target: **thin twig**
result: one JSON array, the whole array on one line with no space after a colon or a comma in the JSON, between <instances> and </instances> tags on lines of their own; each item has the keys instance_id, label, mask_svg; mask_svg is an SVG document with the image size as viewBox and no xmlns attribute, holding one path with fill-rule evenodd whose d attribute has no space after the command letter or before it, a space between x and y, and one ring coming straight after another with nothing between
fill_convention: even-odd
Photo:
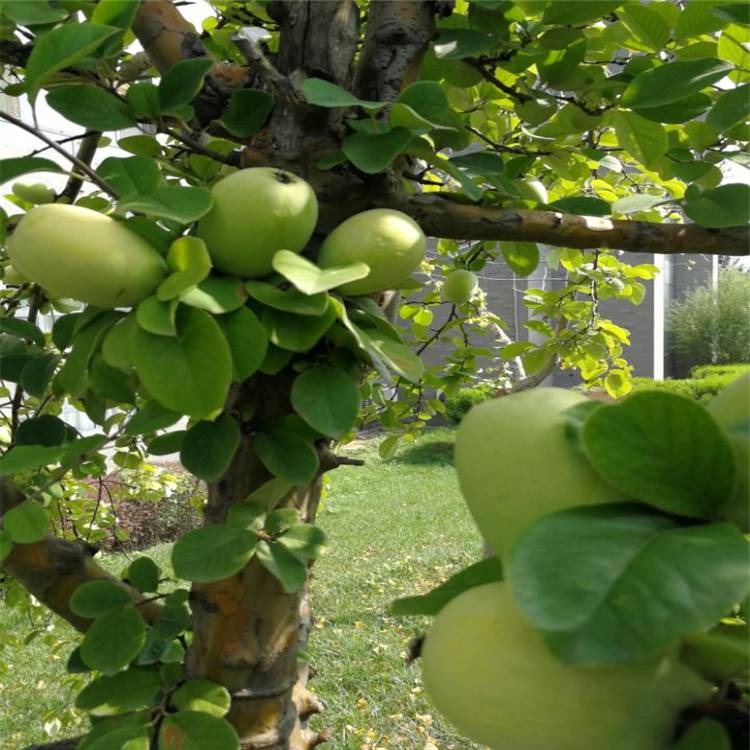
<instances>
[{"instance_id":1,"label":"thin twig","mask_svg":"<svg viewBox=\"0 0 750 750\"><path fill-rule=\"evenodd\" d=\"M165 134L187 146L188 148L197 153L208 157L221 163L231 166L238 166L240 161L240 151L235 151L226 156L203 146L198 142L191 138L182 134L175 130L160 124L159 130Z\"/></svg>"},{"instance_id":2,"label":"thin twig","mask_svg":"<svg viewBox=\"0 0 750 750\"><path fill-rule=\"evenodd\" d=\"M78 150L76 158L82 163L90 166L98 148L102 133L95 131L85 134ZM68 180L64 188L60 194L61 198L66 198L69 203L73 203L78 195L83 185L83 181L80 176L73 174Z\"/></svg>"},{"instance_id":3,"label":"thin twig","mask_svg":"<svg viewBox=\"0 0 750 750\"><path fill-rule=\"evenodd\" d=\"M282 99L296 106L302 103L289 79L278 71L271 61L267 58L258 42L243 32L238 32L232 35L231 39L259 77L271 91L275 93Z\"/></svg>"},{"instance_id":4,"label":"thin twig","mask_svg":"<svg viewBox=\"0 0 750 750\"><path fill-rule=\"evenodd\" d=\"M49 138L34 127L7 113L0 111L0 117L18 127L33 135L44 142L50 147L72 163L81 173L85 175L104 192L117 199L117 194L101 179L91 167L66 151L53 140Z\"/></svg>"}]
</instances>

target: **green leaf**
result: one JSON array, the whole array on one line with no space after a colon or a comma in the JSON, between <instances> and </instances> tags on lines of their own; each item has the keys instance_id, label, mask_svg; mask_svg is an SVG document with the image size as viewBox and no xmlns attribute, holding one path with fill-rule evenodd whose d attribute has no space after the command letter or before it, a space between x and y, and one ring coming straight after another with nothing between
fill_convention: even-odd
<instances>
[{"instance_id":1,"label":"green leaf","mask_svg":"<svg viewBox=\"0 0 750 750\"><path fill-rule=\"evenodd\" d=\"M7 558L10 553L11 553L12 549L13 542L9 534L4 530L0 527L0 562Z\"/></svg>"},{"instance_id":2,"label":"green leaf","mask_svg":"<svg viewBox=\"0 0 750 750\"><path fill-rule=\"evenodd\" d=\"M219 315L237 310L243 306L247 298L244 282L238 277L230 276L210 276L180 296L180 301L185 304L205 310L215 315Z\"/></svg>"},{"instance_id":3,"label":"green leaf","mask_svg":"<svg viewBox=\"0 0 750 750\"><path fill-rule=\"evenodd\" d=\"M565 0L565 2L550 2L544 11L543 22L550 25L568 24L581 24L589 21L602 19L623 4L623 0Z\"/></svg>"},{"instance_id":4,"label":"green leaf","mask_svg":"<svg viewBox=\"0 0 750 750\"><path fill-rule=\"evenodd\" d=\"M281 543L261 541L258 545L257 557L263 566L279 580L284 591L288 593L293 593L297 591L304 585L306 578L306 565L285 548Z\"/></svg>"},{"instance_id":5,"label":"green leaf","mask_svg":"<svg viewBox=\"0 0 750 750\"><path fill-rule=\"evenodd\" d=\"M78 695L75 703L76 707L96 717L103 717L122 714L139 709L150 707L162 689L162 683L156 670L135 667L111 676L101 676L89 683Z\"/></svg>"},{"instance_id":6,"label":"green leaf","mask_svg":"<svg viewBox=\"0 0 750 750\"><path fill-rule=\"evenodd\" d=\"M620 403L596 410L583 426L582 439L585 453L597 471L616 487L633 497L667 512L698 518L711 518L730 495L734 476L734 461L730 445L720 428L704 408L688 398L663 391L649 391L634 394Z\"/></svg>"},{"instance_id":7,"label":"green leaf","mask_svg":"<svg viewBox=\"0 0 750 750\"><path fill-rule=\"evenodd\" d=\"M141 592L155 592L158 590L160 574L160 568L150 557L139 557L132 561L128 567L126 577L131 584Z\"/></svg>"},{"instance_id":8,"label":"green leaf","mask_svg":"<svg viewBox=\"0 0 750 750\"><path fill-rule=\"evenodd\" d=\"M96 619L86 633L80 647L82 660L92 669L108 674L117 672L129 664L139 653L145 641L146 627L142 617L133 605L128 604L110 609Z\"/></svg>"},{"instance_id":9,"label":"green leaf","mask_svg":"<svg viewBox=\"0 0 750 750\"><path fill-rule=\"evenodd\" d=\"M697 673L709 681L718 683L741 680L746 680L750 671L750 628L747 623L736 621L731 624L722 622L707 631L687 635L683 640L679 656L681 660Z\"/></svg>"},{"instance_id":10,"label":"green leaf","mask_svg":"<svg viewBox=\"0 0 750 750\"><path fill-rule=\"evenodd\" d=\"M434 81L418 81L411 84L400 93L396 101L403 104L407 105L419 115L432 123L442 123L448 115L449 109L448 101L442 85Z\"/></svg>"},{"instance_id":11,"label":"green leaf","mask_svg":"<svg viewBox=\"0 0 750 750\"><path fill-rule=\"evenodd\" d=\"M684 210L688 217L697 223L710 228L719 228L746 225L750 220L750 185L739 183L721 185L716 189L699 192L695 194L688 191L684 205Z\"/></svg>"},{"instance_id":12,"label":"green leaf","mask_svg":"<svg viewBox=\"0 0 750 750\"><path fill-rule=\"evenodd\" d=\"M375 354L389 369L410 382L417 383L421 380L426 367L420 357L413 352L411 348L373 329L359 329L360 338L364 341L366 350Z\"/></svg>"},{"instance_id":13,"label":"green leaf","mask_svg":"<svg viewBox=\"0 0 750 750\"><path fill-rule=\"evenodd\" d=\"M142 405L126 425L125 432L125 436L131 436L150 433L158 429L162 429L170 426L180 420L181 414L167 409L159 403L155 401L148 401Z\"/></svg>"},{"instance_id":14,"label":"green leaf","mask_svg":"<svg viewBox=\"0 0 750 750\"><path fill-rule=\"evenodd\" d=\"M663 48L670 39L670 26L661 14L646 6L635 4L629 4L619 12L618 16L624 25L634 38L648 49L656 52Z\"/></svg>"},{"instance_id":15,"label":"green leaf","mask_svg":"<svg viewBox=\"0 0 750 750\"><path fill-rule=\"evenodd\" d=\"M370 269L367 264L355 261L325 269L321 269L307 258L287 250L279 250L274 256L272 262L273 268L304 294L312 296L352 281L363 278L369 274Z\"/></svg>"},{"instance_id":16,"label":"green leaf","mask_svg":"<svg viewBox=\"0 0 750 750\"><path fill-rule=\"evenodd\" d=\"M59 165L48 159L37 157L20 157L16 158L9 158L0 160L0 184L4 183L22 175L41 171L59 173L63 171Z\"/></svg>"},{"instance_id":17,"label":"green leaf","mask_svg":"<svg viewBox=\"0 0 750 750\"><path fill-rule=\"evenodd\" d=\"M148 444L148 453L152 455L169 455L180 451L186 431L181 430L166 433L155 438Z\"/></svg>"},{"instance_id":18,"label":"green leaf","mask_svg":"<svg viewBox=\"0 0 750 750\"><path fill-rule=\"evenodd\" d=\"M163 301L172 299L179 296L204 280L210 272L212 265L210 257L204 241L198 237L188 236L181 236L171 243L167 255L167 262L172 273L158 287L156 295L158 299Z\"/></svg>"},{"instance_id":19,"label":"green leaf","mask_svg":"<svg viewBox=\"0 0 750 750\"><path fill-rule=\"evenodd\" d=\"M705 717L700 719L686 730L675 746L675 750L732 750L731 739L722 723L712 718Z\"/></svg>"},{"instance_id":20,"label":"green leaf","mask_svg":"<svg viewBox=\"0 0 750 750\"><path fill-rule=\"evenodd\" d=\"M102 54L106 56L113 55L121 49L126 31L130 29L138 8L139 0L107 0L96 5L90 19L94 23L111 26L120 29L120 33L112 37L103 45Z\"/></svg>"},{"instance_id":21,"label":"green leaf","mask_svg":"<svg viewBox=\"0 0 750 750\"><path fill-rule=\"evenodd\" d=\"M230 348L232 360L232 377L235 382L242 382L258 370L265 359L268 348L268 338L266 330L255 314L248 308L244 306L233 312L219 317L218 322Z\"/></svg>"},{"instance_id":22,"label":"green leaf","mask_svg":"<svg viewBox=\"0 0 750 750\"><path fill-rule=\"evenodd\" d=\"M195 582L210 582L224 579L241 571L256 551L257 539L253 533L240 528L224 525L208 525L189 532L180 537L174 545L172 552L172 565L176 576Z\"/></svg>"},{"instance_id":23,"label":"green leaf","mask_svg":"<svg viewBox=\"0 0 750 750\"><path fill-rule=\"evenodd\" d=\"M342 370L327 366L319 365L306 370L297 376L293 384L291 394L291 403L295 410L309 425L322 434L336 438L341 438L354 427L358 414L360 401L358 388L355 382Z\"/></svg>"},{"instance_id":24,"label":"green leaf","mask_svg":"<svg viewBox=\"0 0 750 750\"><path fill-rule=\"evenodd\" d=\"M745 3L732 3L712 8L711 12L720 18L727 19L735 23L745 25L750 25L750 7Z\"/></svg>"},{"instance_id":25,"label":"green leaf","mask_svg":"<svg viewBox=\"0 0 750 750\"><path fill-rule=\"evenodd\" d=\"M317 78L307 78L301 86L307 102L322 107L333 108L359 106L373 112L385 106L386 102L374 102L362 100L358 98L345 89L331 82Z\"/></svg>"},{"instance_id":26,"label":"green leaf","mask_svg":"<svg viewBox=\"0 0 750 750\"><path fill-rule=\"evenodd\" d=\"M173 411L199 419L212 416L222 408L231 382L232 362L229 347L220 327L209 314L196 308L181 306L177 314L177 337L171 338L154 335L140 329L136 332L135 355L135 369L148 392L164 406Z\"/></svg>"},{"instance_id":27,"label":"green leaf","mask_svg":"<svg viewBox=\"0 0 750 750\"><path fill-rule=\"evenodd\" d=\"M254 89L242 89L232 93L227 109L220 121L223 127L233 135L239 138L245 138L253 135L261 129L270 115L274 105L274 98L270 93Z\"/></svg>"},{"instance_id":28,"label":"green leaf","mask_svg":"<svg viewBox=\"0 0 750 750\"><path fill-rule=\"evenodd\" d=\"M205 77L214 62L208 58L193 58L181 61L170 67L162 77L159 86L159 96L163 112L173 112L190 103L201 89Z\"/></svg>"},{"instance_id":29,"label":"green leaf","mask_svg":"<svg viewBox=\"0 0 750 750\"><path fill-rule=\"evenodd\" d=\"M434 54L440 60L457 60L478 55L493 48L498 43L495 38L471 29L445 29L441 30L440 35L434 43Z\"/></svg>"},{"instance_id":30,"label":"green leaf","mask_svg":"<svg viewBox=\"0 0 750 750\"><path fill-rule=\"evenodd\" d=\"M504 259L513 272L520 276L528 276L538 267L540 255L537 243L517 241L519 242L504 242L500 243Z\"/></svg>"},{"instance_id":31,"label":"green leaf","mask_svg":"<svg viewBox=\"0 0 750 750\"><path fill-rule=\"evenodd\" d=\"M342 150L350 161L358 168L367 174L373 174L383 171L408 145L412 139L412 133L404 128L396 127L388 132L381 134L373 134L358 132L347 136L342 145Z\"/></svg>"},{"instance_id":32,"label":"green leaf","mask_svg":"<svg viewBox=\"0 0 750 750\"><path fill-rule=\"evenodd\" d=\"M468 589L484 584L503 580L502 565L497 557L491 557L473 564L453 575L447 580L426 594L418 596L411 596L398 599L393 602L390 607L390 614L396 616L419 615L434 616L451 600Z\"/></svg>"},{"instance_id":33,"label":"green leaf","mask_svg":"<svg viewBox=\"0 0 750 750\"><path fill-rule=\"evenodd\" d=\"M5 16L17 25L28 26L52 24L67 18L69 12L62 8L52 8L46 0L13 0L4 5L2 10Z\"/></svg>"},{"instance_id":34,"label":"green leaf","mask_svg":"<svg viewBox=\"0 0 750 750\"><path fill-rule=\"evenodd\" d=\"M560 211L564 213L593 216L609 216L611 213L611 207L609 203L603 199L583 196L572 196L556 200L548 205L548 209Z\"/></svg>"},{"instance_id":35,"label":"green leaf","mask_svg":"<svg viewBox=\"0 0 750 750\"><path fill-rule=\"evenodd\" d=\"M107 131L112 130L123 130L136 125L136 119L126 104L112 94L97 86L88 84L70 84L54 88L47 96L47 104L69 121L91 130Z\"/></svg>"},{"instance_id":36,"label":"green leaf","mask_svg":"<svg viewBox=\"0 0 750 750\"><path fill-rule=\"evenodd\" d=\"M504 174L505 166L502 157L493 152L485 151L479 151L450 158L450 163L458 167L464 168L474 173L481 175L500 175Z\"/></svg>"},{"instance_id":37,"label":"green leaf","mask_svg":"<svg viewBox=\"0 0 750 750\"><path fill-rule=\"evenodd\" d=\"M294 525L276 541L298 559L304 562L317 558L325 547L326 541L325 533L318 527L312 524L300 523Z\"/></svg>"},{"instance_id":38,"label":"green leaf","mask_svg":"<svg viewBox=\"0 0 750 750\"><path fill-rule=\"evenodd\" d=\"M2 517L3 530L9 535L12 542L18 544L30 544L42 540L46 535L48 528L48 518L46 510L37 501L27 500L7 511Z\"/></svg>"},{"instance_id":39,"label":"green leaf","mask_svg":"<svg viewBox=\"0 0 750 750\"><path fill-rule=\"evenodd\" d=\"M139 303L136 309L136 319L141 329L157 336L175 337L177 335L176 320L178 301L174 300L162 302L155 296L145 298Z\"/></svg>"},{"instance_id":40,"label":"green leaf","mask_svg":"<svg viewBox=\"0 0 750 750\"><path fill-rule=\"evenodd\" d=\"M66 24L58 27L40 36L35 42L27 63L25 84L28 97L33 102L40 88L56 73L89 55L105 40L118 32L115 28L85 22Z\"/></svg>"},{"instance_id":41,"label":"green leaf","mask_svg":"<svg viewBox=\"0 0 750 750\"><path fill-rule=\"evenodd\" d=\"M250 296L263 304L276 309L301 315L319 316L323 315L328 307L328 296L323 292L309 295L294 288L283 290L269 283L255 280L250 280L244 284ZM314 277L316 283L320 280L320 276L315 277L311 273L306 275L303 269L300 277L312 282Z\"/></svg>"},{"instance_id":42,"label":"green leaf","mask_svg":"<svg viewBox=\"0 0 750 750\"><path fill-rule=\"evenodd\" d=\"M669 143L665 129L661 124L648 120L633 112L619 111L612 114L612 120L616 135L622 146L636 159L649 168L661 159L668 149Z\"/></svg>"},{"instance_id":43,"label":"green leaf","mask_svg":"<svg viewBox=\"0 0 750 750\"><path fill-rule=\"evenodd\" d=\"M708 87L725 77L732 68L731 64L715 58L703 58L695 60L677 61L665 64L642 72L633 79L622 94L621 105L633 108L644 108L660 106L683 99Z\"/></svg>"},{"instance_id":44,"label":"green leaf","mask_svg":"<svg viewBox=\"0 0 750 750\"><path fill-rule=\"evenodd\" d=\"M58 446L64 443L68 436L69 427L59 418L48 414L37 417L33 417L25 420L18 425L15 435L15 445L31 445Z\"/></svg>"},{"instance_id":45,"label":"green leaf","mask_svg":"<svg viewBox=\"0 0 750 750\"><path fill-rule=\"evenodd\" d=\"M229 414L224 413L214 421L201 421L192 426L185 435L180 454L181 463L194 475L208 482L215 482L226 472L240 444L241 434L236 420Z\"/></svg>"},{"instance_id":46,"label":"green leaf","mask_svg":"<svg viewBox=\"0 0 750 750\"><path fill-rule=\"evenodd\" d=\"M750 119L750 84L744 84L727 91L720 96L708 114L706 120L708 124L717 130L722 131L728 130L737 124L742 123Z\"/></svg>"},{"instance_id":47,"label":"green leaf","mask_svg":"<svg viewBox=\"0 0 750 750\"><path fill-rule=\"evenodd\" d=\"M735 524L723 523L685 527L666 516L650 512L635 504L609 504L601 506L572 508L546 516L521 533L511 551L509 578L514 596L525 616L539 629L553 652L566 663L584 665L623 663L649 657L663 650L683 635L710 627L747 594L747 542Z\"/></svg>"},{"instance_id":48,"label":"green leaf","mask_svg":"<svg viewBox=\"0 0 750 750\"><path fill-rule=\"evenodd\" d=\"M330 306L322 317L300 316L268 308L263 310L261 318L271 343L283 349L294 352L307 352L318 342L334 322L336 317L334 309Z\"/></svg>"},{"instance_id":49,"label":"green leaf","mask_svg":"<svg viewBox=\"0 0 750 750\"><path fill-rule=\"evenodd\" d=\"M295 485L303 486L309 484L314 479L319 467L318 457L316 452L310 444L298 436L287 433L260 433L255 436L255 448L258 456L266 468L275 476Z\"/></svg>"},{"instance_id":50,"label":"green leaf","mask_svg":"<svg viewBox=\"0 0 750 750\"><path fill-rule=\"evenodd\" d=\"M65 452L65 446L50 446L29 445L27 446L17 446L11 449L0 458L0 476L6 476L15 474L28 468L36 468L57 462Z\"/></svg>"},{"instance_id":51,"label":"green leaf","mask_svg":"<svg viewBox=\"0 0 750 750\"><path fill-rule=\"evenodd\" d=\"M159 736L159 750L239 750L239 741L232 725L222 718L218 718L202 711L193 711L185 710L166 716L161 726Z\"/></svg>"},{"instance_id":52,"label":"green leaf","mask_svg":"<svg viewBox=\"0 0 750 750\"><path fill-rule=\"evenodd\" d=\"M665 200L665 196L658 196L645 193L628 195L615 201L611 207L613 212L625 215L642 211L646 211Z\"/></svg>"},{"instance_id":53,"label":"green leaf","mask_svg":"<svg viewBox=\"0 0 750 750\"><path fill-rule=\"evenodd\" d=\"M134 135L118 139L117 144L121 149L134 155L154 157L160 155L162 149L161 145L155 137L148 135Z\"/></svg>"},{"instance_id":54,"label":"green leaf","mask_svg":"<svg viewBox=\"0 0 750 750\"><path fill-rule=\"evenodd\" d=\"M120 209L141 213L152 217L172 220L182 224L192 223L200 218L210 210L213 204L213 196L209 190L199 187L172 185L168 185L158 189L155 193L148 195L133 195L120 201L118 205Z\"/></svg>"},{"instance_id":55,"label":"green leaf","mask_svg":"<svg viewBox=\"0 0 750 750\"><path fill-rule=\"evenodd\" d=\"M125 98L133 113L140 119L145 119L149 120L158 118L162 114L162 110L157 86L149 82L143 82L130 85L126 91Z\"/></svg>"},{"instance_id":56,"label":"green leaf","mask_svg":"<svg viewBox=\"0 0 750 750\"><path fill-rule=\"evenodd\" d=\"M135 395L130 376L124 372L108 365L98 353L92 360L89 372L89 384L92 391L96 394L119 403L135 404Z\"/></svg>"},{"instance_id":57,"label":"green leaf","mask_svg":"<svg viewBox=\"0 0 750 750\"><path fill-rule=\"evenodd\" d=\"M120 607L131 603L130 597L124 588L106 580L92 580L78 586L73 593L70 600L70 607L73 612L81 617L90 618L95 618L116 607Z\"/></svg>"},{"instance_id":58,"label":"green leaf","mask_svg":"<svg viewBox=\"0 0 750 750\"><path fill-rule=\"evenodd\" d=\"M122 317L122 314L114 311L107 311L99 315L78 331L74 338L72 349L58 375L57 379L62 388L73 397L80 397L88 387L88 367L93 354L107 330L118 320Z\"/></svg>"},{"instance_id":59,"label":"green leaf","mask_svg":"<svg viewBox=\"0 0 750 750\"><path fill-rule=\"evenodd\" d=\"M162 183L162 177L158 165L152 157L146 156L134 156L124 158L110 157L106 158L97 169L99 176L122 198L135 195L150 194L156 191Z\"/></svg>"},{"instance_id":60,"label":"green leaf","mask_svg":"<svg viewBox=\"0 0 750 750\"><path fill-rule=\"evenodd\" d=\"M634 111L639 115L653 122L677 124L687 122L703 114L711 105L712 101L710 97L702 93L697 93L683 99L661 106L649 108L639 108Z\"/></svg>"},{"instance_id":61,"label":"green leaf","mask_svg":"<svg viewBox=\"0 0 750 750\"><path fill-rule=\"evenodd\" d=\"M45 344L45 337L41 330L36 326L31 323L24 320L10 317L0 318L0 331L23 338L38 345L43 347Z\"/></svg>"},{"instance_id":62,"label":"green leaf","mask_svg":"<svg viewBox=\"0 0 750 750\"><path fill-rule=\"evenodd\" d=\"M198 711L217 717L222 717L228 712L231 704L231 697L228 691L224 686L206 679L199 678L187 680L172 696L171 703L177 710Z\"/></svg>"}]
</instances>

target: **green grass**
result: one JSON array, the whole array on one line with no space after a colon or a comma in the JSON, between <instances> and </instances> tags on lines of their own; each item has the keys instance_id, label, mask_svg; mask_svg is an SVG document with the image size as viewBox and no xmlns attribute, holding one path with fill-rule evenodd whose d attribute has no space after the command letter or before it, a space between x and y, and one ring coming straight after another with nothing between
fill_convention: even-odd
<instances>
[{"instance_id":1,"label":"green grass","mask_svg":"<svg viewBox=\"0 0 750 750\"><path fill-rule=\"evenodd\" d=\"M366 441L345 452L366 459L364 467L342 467L330 473L319 522L328 535L330 547L314 568L313 603L316 622L308 652L316 674L310 685L326 704L326 712L312 721L315 728L331 727L334 738L325 746L339 750L431 750L467 750L475 746L451 730L432 709L422 689L417 665L407 665L405 658L411 640L426 630L427 620L389 618L387 612L389 601L399 596L427 591L457 570L478 558L482 543L460 496L452 464L452 430L430 430L413 446L404 447L392 462L384 463L377 457L377 440ZM46 739L43 723L57 716L70 720L69 709L79 677L67 677L64 667L74 636L65 624L23 646L21 642L29 627L11 610L0 608L0 637L16 641L0 653L9 671L0 674L0 749L13 750ZM168 547L160 544L149 552L161 564L167 564ZM116 571L125 564L122 556L112 556L106 561ZM74 733L69 727L62 734Z\"/></svg>"}]
</instances>

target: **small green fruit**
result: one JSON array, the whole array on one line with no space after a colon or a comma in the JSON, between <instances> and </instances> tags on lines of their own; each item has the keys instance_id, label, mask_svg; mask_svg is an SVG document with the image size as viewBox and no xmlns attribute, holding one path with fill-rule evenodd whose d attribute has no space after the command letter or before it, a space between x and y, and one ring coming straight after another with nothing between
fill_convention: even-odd
<instances>
[{"instance_id":1,"label":"small green fruit","mask_svg":"<svg viewBox=\"0 0 750 750\"><path fill-rule=\"evenodd\" d=\"M7 243L9 255L15 269L42 287L54 298L71 298L99 307L109 308L134 305L154 292L167 273L163 257L142 238L112 218L90 209L62 204L50 204L33 208L20 221Z\"/></svg>"},{"instance_id":2,"label":"small green fruit","mask_svg":"<svg viewBox=\"0 0 750 750\"><path fill-rule=\"evenodd\" d=\"M52 203L55 199L55 193L52 189L41 183L32 183L15 182L12 187L12 192L18 197L30 203L37 205Z\"/></svg>"},{"instance_id":3,"label":"small green fruit","mask_svg":"<svg viewBox=\"0 0 750 750\"><path fill-rule=\"evenodd\" d=\"M750 372L734 381L711 400L707 407L708 411L727 433L735 455L736 471L733 494L724 506L719 511L719 518L736 522L744 532L750 531Z\"/></svg>"},{"instance_id":4,"label":"small green fruit","mask_svg":"<svg viewBox=\"0 0 750 750\"><path fill-rule=\"evenodd\" d=\"M580 394L566 389L542 387L490 400L473 407L461 422L456 436L455 461L461 490L480 531L497 555L504 560L518 534L542 516L573 506L623 501L627 497L604 481L566 437L566 410L587 400Z\"/></svg>"},{"instance_id":5,"label":"small green fruit","mask_svg":"<svg viewBox=\"0 0 750 750\"><path fill-rule=\"evenodd\" d=\"M196 234L204 240L215 267L224 272L246 278L258 278L272 273L272 257L282 248L299 254L310 239L317 223L318 205L314 191L306 181L289 172L273 168L260 167L240 170L218 181L212 188L214 206L199 222Z\"/></svg>"},{"instance_id":6,"label":"small green fruit","mask_svg":"<svg viewBox=\"0 0 750 750\"><path fill-rule=\"evenodd\" d=\"M457 269L447 273L441 292L443 301L458 305L465 303L470 299L478 284L477 278L475 274L465 269Z\"/></svg>"},{"instance_id":7,"label":"small green fruit","mask_svg":"<svg viewBox=\"0 0 750 750\"><path fill-rule=\"evenodd\" d=\"M548 203L548 193L546 187L538 179L532 178L516 179L515 184L524 200L544 204Z\"/></svg>"},{"instance_id":8,"label":"small green fruit","mask_svg":"<svg viewBox=\"0 0 750 750\"><path fill-rule=\"evenodd\" d=\"M559 661L547 648L539 634L523 619L505 583L492 583L470 589L451 600L436 616L422 650L422 671L425 690L439 711L472 740L496 750L662 750L670 744L680 710L709 697L713 688L671 656L633 664L591 668L572 667Z\"/></svg>"},{"instance_id":9,"label":"small green fruit","mask_svg":"<svg viewBox=\"0 0 750 750\"><path fill-rule=\"evenodd\" d=\"M417 268L424 256L426 240L421 228L411 217L399 211L390 209L372 209L352 216L333 230L323 242L317 261L320 268L327 268L355 261L365 262L370 268L370 273L365 278L345 284L338 288L341 293L354 296L374 293L395 287Z\"/></svg>"}]
</instances>

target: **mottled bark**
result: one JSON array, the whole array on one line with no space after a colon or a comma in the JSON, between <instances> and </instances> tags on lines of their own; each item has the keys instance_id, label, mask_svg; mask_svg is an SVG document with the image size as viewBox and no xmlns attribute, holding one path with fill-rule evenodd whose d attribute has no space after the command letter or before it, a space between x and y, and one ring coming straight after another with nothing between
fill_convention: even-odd
<instances>
[{"instance_id":1,"label":"mottled bark","mask_svg":"<svg viewBox=\"0 0 750 750\"><path fill-rule=\"evenodd\" d=\"M721 229L712 229L692 224L660 223L640 221L627 221L567 214L550 211L522 210L461 203L435 194L411 195L392 193L375 200L375 204L400 209L413 217L428 235L451 239L478 240L509 240L538 242L550 245L586 249L606 248L637 252L652 252L665 254L694 253L739 256L750 255L750 226Z\"/></svg>"}]
</instances>

